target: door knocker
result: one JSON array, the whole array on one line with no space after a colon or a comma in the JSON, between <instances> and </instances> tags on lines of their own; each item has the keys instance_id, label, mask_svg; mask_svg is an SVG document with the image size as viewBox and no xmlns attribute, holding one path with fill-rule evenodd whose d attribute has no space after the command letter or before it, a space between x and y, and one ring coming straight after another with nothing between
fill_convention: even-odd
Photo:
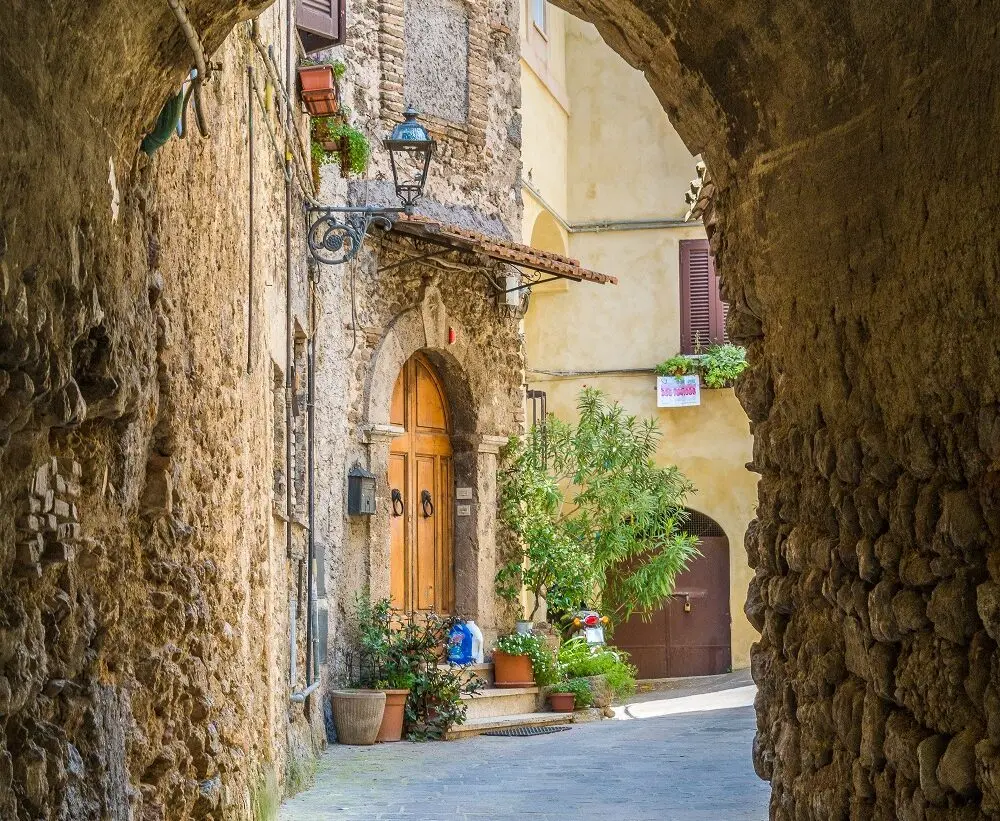
<instances>
[{"instance_id":1,"label":"door knocker","mask_svg":"<svg viewBox=\"0 0 1000 821\"><path fill-rule=\"evenodd\" d=\"M394 517L402 516L405 509L401 493L399 489L393 488L391 491L392 513Z\"/></svg>"},{"instance_id":2,"label":"door knocker","mask_svg":"<svg viewBox=\"0 0 1000 821\"><path fill-rule=\"evenodd\" d=\"M434 514L434 508L431 495L427 489L421 491L421 502L423 510L423 514L425 518L428 518Z\"/></svg>"}]
</instances>

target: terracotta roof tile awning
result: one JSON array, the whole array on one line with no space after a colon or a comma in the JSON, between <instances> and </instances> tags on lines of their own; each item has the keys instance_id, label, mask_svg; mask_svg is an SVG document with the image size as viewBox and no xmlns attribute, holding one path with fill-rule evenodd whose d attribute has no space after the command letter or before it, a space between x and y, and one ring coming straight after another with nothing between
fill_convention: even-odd
<instances>
[{"instance_id":1,"label":"terracotta roof tile awning","mask_svg":"<svg viewBox=\"0 0 1000 821\"><path fill-rule=\"evenodd\" d=\"M401 217L394 223L392 231L456 250L484 254L493 259L565 279L603 284L618 284L616 277L588 270L580 266L579 261L557 254L544 251L459 226L441 223L418 215Z\"/></svg>"}]
</instances>

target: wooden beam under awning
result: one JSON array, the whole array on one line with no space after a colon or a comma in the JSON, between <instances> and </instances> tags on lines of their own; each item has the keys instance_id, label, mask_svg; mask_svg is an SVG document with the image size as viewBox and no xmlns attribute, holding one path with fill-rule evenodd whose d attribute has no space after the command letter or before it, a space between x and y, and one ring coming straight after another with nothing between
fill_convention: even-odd
<instances>
[{"instance_id":1,"label":"wooden beam under awning","mask_svg":"<svg viewBox=\"0 0 1000 821\"><path fill-rule=\"evenodd\" d=\"M591 282L597 284L617 284L618 278L583 268L577 260L510 241L458 226L441 223L419 216L403 216L396 221L391 229L393 233L409 236L459 251L482 254L492 259L568 280Z\"/></svg>"}]
</instances>

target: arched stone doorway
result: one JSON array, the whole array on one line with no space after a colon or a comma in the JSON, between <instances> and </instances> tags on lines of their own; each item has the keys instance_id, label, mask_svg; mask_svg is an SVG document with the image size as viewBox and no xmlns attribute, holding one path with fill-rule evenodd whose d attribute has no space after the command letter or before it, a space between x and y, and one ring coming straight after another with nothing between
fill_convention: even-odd
<instances>
[{"instance_id":1,"label":"arched stone doorway","mask_svg":"<svg viewBox=\"0 0 1000 821\"><path fill-rule=\"evenodd\" d=\"M395 383L389 422L405 431L391 441L388 471L392 519L390 549L391 596L394 606L407 613L427 612L453 613L455 604L454 563L452 415L443 383L430 359L423 352L417 352L404 364Z\"/></svg>"},{"instance_id":2,"label":"arched stone doorway","mask_svg":"<svg viewBox=\"0 0 1000 821\"><path fill-rule=\"evenodd\" d=\"M658 610L647 614L636 614L614 630L614 645L630 653L640 678L646 679L719 674L731 668L729 541L721 527L708 516L692 510L684 529L699 539L698 546L701 553L689 565L686 571L677 576L673 593Z\"/></svg>"},{"instance_id":3,"label":"arched stone doorway","mask_svg":"<svg viewBox=\"0 0 1000 821\"><path fill-rule=\"evenodd\" d=\"M500 620L508 617L498 610L494 584L497 556L496 474L498 453L521 406L519 387L489 355L490 347L477 343L476 330L463 323L461 314L448 311L434 280L427 280L416 306L393 317L361 376L361 430L366 454L360 459L376 477L376 514L350 524L348 553L357 560L354 588L367 586L373 599L389 597L408 612L447 612L476 621L488 639L498 635ZM417 474L417 463L429 456L438 460L435 486ZM432 533L439 539L437 553L418 551L418 542ZM408 430L406 401L408 368L413 402ZM430 505L425 518L422 491L430 491ZM430 399L426 407L420 397L421 383ZM412 431L422 441L411 444L407 438ZM430 599L427 595L428 572L433 579ZM393 489L400 490L400 501L393 504ZM417 560L424 560L424 571L417 573ZM419 449L428 444L434 454Z\"/></svg>"}]
</instances>

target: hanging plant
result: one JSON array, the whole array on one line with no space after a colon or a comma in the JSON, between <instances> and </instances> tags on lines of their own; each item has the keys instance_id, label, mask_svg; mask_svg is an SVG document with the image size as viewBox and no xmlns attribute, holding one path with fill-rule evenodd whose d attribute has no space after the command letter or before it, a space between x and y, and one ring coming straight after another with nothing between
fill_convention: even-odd
<instances>
[{"instance_id":1,"label":"hanging plant","mask_svg":"<svg viewBox=\"0 0 1000 821\"><path fill-rule=\"evenodd\" d=\"M706 388L721 388L730 387L747 367L746 356L746 351L743 347L730 344L712 345L701 358L699 366Z\"/></svg>"},{"instance_id":2,"label":"hanging plant","mask_svg":"<svg viewBox=\"0 0 1000 821\"><path fill-rule=\"evenodd\" d=\"M682 355L675 355L656 366L655 371L658 376L682 376L694 372L695 366L695 362L691 359Z\"/></svg>"},{"instance_id":3,"label":"hanging plant","mask_svg":"<svg viewBox=\"0 0 1000 821\"><path fill-rule=\"evenodd\" d=\"M367 169L371 155L371 146L365 134L339 117L327 117L314 120L312 132L312 155L314 175L318 177L318 169L323 165L336 161L340 163L342 176L363 175Z\"/></svg>"},{"instance_id":4,"label":"hanging plant","mask_svg":"<svg viewBox=\"0 0 1000 821\"><path fill-rule=\"evenodd\" d=\"M678 377L695 373L699 374L705 387L714 389L730 387L747 367L746 351L743 347L727 343L720 345L712 345L703 352L690 356L678 354L657 365L655 371L658 376L667 376Z\"/></svg>"},{"instance_id":5,"label":"hanging plant","mask_svg":"<svg viewBox=\"0 0 1000 821\"><path fill-rule=\"evenodd\" d=\"M339 81L346 71L346 65L340 61L328 62L319 62L308 60L298 69L302 100L311 116L322 117L336 114L339 109Z\"/></svg>"}]
</instances>

